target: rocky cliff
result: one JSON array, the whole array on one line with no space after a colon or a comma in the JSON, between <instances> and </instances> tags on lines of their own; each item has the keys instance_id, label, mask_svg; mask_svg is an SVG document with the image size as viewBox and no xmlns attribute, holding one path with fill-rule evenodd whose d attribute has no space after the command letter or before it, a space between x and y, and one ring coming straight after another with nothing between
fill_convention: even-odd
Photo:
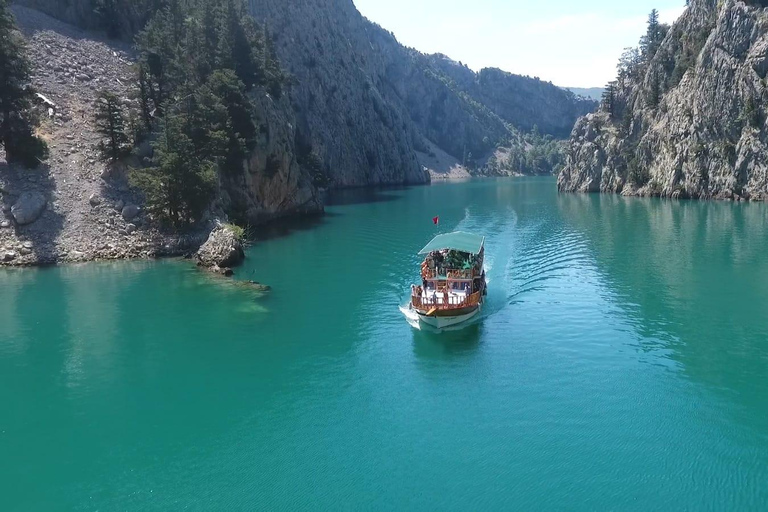
<instances>
[{"instance_id":1,"label":"rocky cliff","mask_svg":"<svg viewBox=\"0 0 768 512\"><path fill-rule=\"evenodd\" d=\"M636 66L620 77L614 95L599 111L578 120L569 142L566 166L557 179L561 191L621 193L627 195L658 195L668 197L765 199L768 194L768 102L768 10L765 2L728 0L691 0L689 8L669 30L650 61Z\"/></svg>"},{"instance_id":2,"label":"rocky cliff","mask_svg":"<svg viewBox=\"0 0 768 512\"><path fill-rule=\"evenodd\" d=\"M500 146L520 137L517 130L528 131L535 125L544 133L560 136L567 134L578 117L596 106L546 82L489 69L477 74L442 56L427 56L399 44L393 34L364 18L350 0L247 0L251 14L265 25L275 41L281 61L295 79L290 95L291 112L278 115L291 124L297 160L316 185L336 187L400 183L424 183L431 178L424 168L426 154L444 154L460 162L481 163ZM148 13L164 3L160 0L108 0L16 0L21 3L85 28L101 27L108 32L129 38L148 17ZM303 200L312 191L301 190Z\"/></svg>"},{"instance_id":3,"label":"rocky cliff","mask_svg":"<svg viewBox=\"0 0 768 512\"><path fill-rule=\"evenodd\" d=\"M292 95L300 139L319 156L331 184L338 186L399 182L419 183L428 179L423 170L425 154L444 153L460 162L466 162L469 155L477 162L492 154L498 146L518 137L517 129L528 130L535 125L553 135L569 133L576 119L596 106L550 84L493 70L484 70L479 75L442 56L429 56L402 46L391 33L364 18L349 0L249 0L250 10L258 20L265 22L276 39L279 55L296 80Z\"/></svg>"}]
</instances>

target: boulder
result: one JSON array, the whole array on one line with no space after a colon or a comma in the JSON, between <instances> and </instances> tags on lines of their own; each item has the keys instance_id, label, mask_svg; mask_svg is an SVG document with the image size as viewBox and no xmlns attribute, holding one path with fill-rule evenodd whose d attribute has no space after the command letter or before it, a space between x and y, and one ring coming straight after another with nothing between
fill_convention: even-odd
<instances>
[{"instance_id":1,"label":"boulder","mask_svg":"<svg viewBox=\"0 0 768 512\"><path fill-rule=\"evenodd\" d=\"M0 228L9 228L11 224L10 221L6 220L4 220L0 222Z\"/></svg>"},{"instance_id":2,"label":"boulder","mask_svg":"<svg viewBox=\"0 0 768 512\"><path fill-rule=\"evenodd\" d=\"M89 202L92 207L95 207L101 204L101 200L99 196L98 195L94 193L89 198Z\"/></svg>"},{"instance_id":3,"label":"boulder","mask_svg":"<svg viewBox=\"0 0 768 512\"><path fill-rule=\"evenodd\" d=\"M14 251L5 251L2 253L0 253L0 261L7 262L9 262L15 259L17 255Z\"/></svg>"},{"instance_id":4,"label":"boulder","mask_svg":"<svg viewBox=\"0 0 768 512\"><path fill-rule=\"evenodd\" d=\"M19 198L17 202L12 206L11 211L14 218L19 225L24 225L32 223L38 219L45 209L47 201L44 195L39 192L24 192Z\"/></svg>"},{"instance_id":5,"label":"boulder","mask_svg":"<svg viewBox=\"0 0 768 512\"><path fill-rule=\"evenodd\" d=\"M226 226L219 226L211 232L206 242L201 246L196 255L199 265L204 267L211 268L217 267L222 268L227 268L239 265L243 260L245 256L242 244L240 240L234 232Z\"/></svg>"},{"instance_id":6,"label":"boulder","mask_svg":"<svg viewBox=\"0 0 768 512\"><path fill-rule=\"evenodd\" d=\"M124 220L129 221L133 220L134 218L138 216L140 210L138 206L129 204L124 206L121 213Z\"/></svg>"},{"instance_id":7,"label":"boulder","mask_svg":"<svg viewBox=\"0 0 768 512\"><path fill-rule=\"evenodd\" d=\"M132 224L129 223L126 227L125 230L127 234L130 234L136 231L137 228L136 225Z\"/></svg>"}]
</instances>

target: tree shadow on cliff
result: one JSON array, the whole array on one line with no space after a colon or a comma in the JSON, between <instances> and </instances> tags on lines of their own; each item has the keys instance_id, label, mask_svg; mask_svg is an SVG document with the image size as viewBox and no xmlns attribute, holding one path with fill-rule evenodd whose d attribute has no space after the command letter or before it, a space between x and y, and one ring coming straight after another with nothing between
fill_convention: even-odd
<instances>
[{"instance_id":1,"label":"tree shadow on cliff","mask_svg":"<svg viewBox=\"0 0 768 512\"><path fill-rule=\"evenodd\" d=\"M57 240L64 227L64 216L52 209L56 188L56 184L50 174L49 165L41 165L35 169L28 169L14 165L9 165L4 159L0 159L0 214L0 221L7 220L11 223L10 228L0 228L0 245L12 246L7 248L17 253L31 251L39 264L55 264L58 260ZM40 192L46 200L45 208L37 220L23 226L17 224L11 212L11 208L24 192ZM12 230L15 236L9 236L8 230ZM24 249L18 249L19 245Z\"/></svg>"}]
</instances>

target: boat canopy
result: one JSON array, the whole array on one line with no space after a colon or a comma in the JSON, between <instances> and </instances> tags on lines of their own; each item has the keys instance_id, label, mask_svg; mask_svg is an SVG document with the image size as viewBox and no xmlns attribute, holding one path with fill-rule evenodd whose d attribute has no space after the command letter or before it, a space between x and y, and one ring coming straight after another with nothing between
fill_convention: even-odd
<instances>
[{"instance_id":1,"label":"boat canopy","mask_svg":"<svg viewBox=\"0 0 768 512\"><path fill-rule=\"evenodd\" d=\"M435 251L445 250L446 249L476 255L480 253L484 244L484 237L466 232L452 232L454 233L442 234L437 236L424 247L419 253L419 255L425 255Z\"/></svg>"}]
</instances>

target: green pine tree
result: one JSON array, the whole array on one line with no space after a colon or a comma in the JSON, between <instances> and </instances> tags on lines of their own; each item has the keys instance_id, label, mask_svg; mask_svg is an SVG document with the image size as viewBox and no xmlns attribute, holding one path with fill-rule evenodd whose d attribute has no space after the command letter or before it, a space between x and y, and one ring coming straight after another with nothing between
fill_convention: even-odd
<instances>
[{"instance_id":1,"label":"green pine tree","mask_svg":"<svg viewBox=\"0 0 768 512\"><path fill-rule=\"evenodd\" d=\"M98 96L96 104L95 123L97 131L104 139L97 145L103 159L114 162L126 155L130 150L130 139L126 131L124 109L118 97L113 93L106 91L101 91Z\"/></svg>"},{"instance_id":2,"label":"green pine tree","mask_svg":"<svg viewBox=\"0 0 768 512\"><path fill-rule=\"evenodd\" d=\"M48 150L46 143L34 134L35 120L30 107L34 93L30 86L30 64L26 56L26 49L22 38L17 30L14 17L10 11L6 0L0 0L0 141L6 150L6 157L9 162L17 162L28 167L36 167L42 159L47 158Z\"/></svg>"},{"instance_id":3,"label":"green pine tree","mask_svg":"<svg viewBox=\"0 0 768 512\"><path fill-rule=\"evenodd\" d=\"M645 36L641 40L641 51L643 59L646 63L652 60L659 48L667 32L668 26L661 24L659 20L659 13L657 9L653 9L649 15L647 25L647 31Z\"/></svg>"},{"instance_id":4,"label":"green pine tree","mask_svg":"<svg viewBox=\"0 0 768 512\"><path fill-rule=\"evenodd\" d=\"M612 117L615 113L616 107L616 90L617 86L616 82L611 81L607 85L603 92L602 97L602 106L607 113Z\"/></svg>"},{"instance_id":5,"label":"green pine tree","mask_svg":"<svg viewBox=\"0 0 768 512\"><path fill-rule=\"evenodd\" d=\"M153 164L150 168L134 170L131 176L132 183L140 188L145 194L147 206L155 215L170 222L173 226L178 227L198 219L210 202L216 189L217 182L215 165L212 161L195 158L195 150L193 142L184 132L185 119L170 114L162 120L158 139L153 145L154 149Z\"/></svg>"},{"instance_id":6,"label":"green pine tree","mask_svg":"<svg viewBox=\"0 0 768 512\"><path fill-rule=\"evenodd\" d=\"M275 49L265 27L260 27L248 13L244 0L166 0L166 6L155 14L137 38L138 62L137 77L141 118L155 140L155 157L151 168L135 171L135 183L143 190L154 211L175 224L194 221L212 198L217 184L215 172L234 173L241 171L250 151L255 148L258 137L259 116L248 94L254 89L262 89L279 99L289 81L278 60Z\"/></svg>"}]
</instances>

